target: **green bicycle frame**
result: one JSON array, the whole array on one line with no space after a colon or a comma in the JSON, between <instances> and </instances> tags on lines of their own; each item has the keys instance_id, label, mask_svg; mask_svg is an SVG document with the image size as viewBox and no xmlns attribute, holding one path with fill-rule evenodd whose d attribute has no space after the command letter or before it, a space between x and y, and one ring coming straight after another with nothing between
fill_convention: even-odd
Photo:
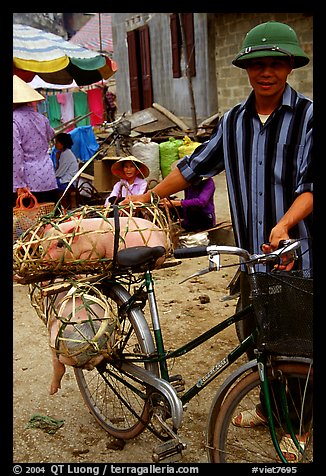
<instances>
[{"instance_id":1,"label":"green bicycle frame","mask_svg":"<svg viewBox=\"0 0 326 476\"><path fill-rule=\"evenodd\" d=\"M146 288L153 326L157 355L149 357L151 362L158 362L160 367L161 377L165 380L170 381L166 360L182 356L197 347L225 329L246 317L252 309L250 305L236 313L184 345L172 351L165 352L157 305L155 296L153 279L150 271L145 272L145 279L136 292L131 298L128 303L131 307L133 302L137 301L137 295L141 294L144 288ZM203 376L185 393L180 398L183 404L187 403L223 371L244 354L255 341L257 331L255 331L245 339L234 349ZM149 361L145 357L144 362Z\"/></svg>"}]
</instances>

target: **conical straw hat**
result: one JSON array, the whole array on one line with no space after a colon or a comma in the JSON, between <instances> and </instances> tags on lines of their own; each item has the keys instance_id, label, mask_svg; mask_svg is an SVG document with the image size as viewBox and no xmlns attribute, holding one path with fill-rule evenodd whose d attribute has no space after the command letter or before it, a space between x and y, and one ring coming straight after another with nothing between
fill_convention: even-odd
<instances>
[{"instance_id":1,"label":"conical straw hat","mask_svg":"<svg viewBox=\"0 0 326 476\"><path fill-rule=\"evenodd\" d=\"M13 74L13 103L25 103L39 101L46 99L31 87L27 83L17 76Z\"/></svg>"},{"instance_id":2,"label":"conical straw hat","mask_svg":"<svg viewBox=\"0 0 326 476\"><path fill-rule=\"evenodd\" d=\"M149 175L150 171L146 164L145 164L140 160L137 158L133 156L128 156L120 159L115 163L113 164L111 168L111 172L116 176L123 179L126 179L125 175L123 171L123 165L125 161L132 161L134 164L136 168L140 173L141 178L147 178Z\"/></svg>"}]
</instances>

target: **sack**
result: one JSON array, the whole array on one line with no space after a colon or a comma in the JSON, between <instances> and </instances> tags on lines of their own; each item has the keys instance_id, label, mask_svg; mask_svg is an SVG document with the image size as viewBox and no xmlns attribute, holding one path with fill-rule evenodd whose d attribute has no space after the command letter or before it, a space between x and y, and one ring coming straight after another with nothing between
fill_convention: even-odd
<instances>
[{"instance_id":1,"label":"sack","mask_svg":"<svg viewBox=\"0 0 326 476\"><path fill-rule=\"evenodd\" d=\"M192 233L181 235L180 234L179 241L179 246L183 248L189 248L197 246L207 246L209 245L208 232L201 232L197 233Z\"/></svg>"},{"instance_id":2,"label":"sack","mask_svg":"<svg viewBox=\"0 0 326 476\"><path fill-rule=\"evenodd\" d=\"M145 137L139 139L139 141L135 142L132 147L131 151L134 156L139 159L146 164L150 171L147 181L149 184L153 181L153 185L149 187L152 188L161 180L160 159L159 144L151 140L150 138Z\"/></svg>"},{"instance_id":3,"label":"sack","mask_svg":"<svg viewBox=\"0 0 326 476\"><path fill-rule=\"evenodd\" d=\"M171 171L171 164L179 159L178 149L183 143L182 139L177 139L170 137L168 141L159 144L160 162L160 166L163 180Z\"/></svg>"},{"instance_id":4,"label":"sack","mask_svg":"<svg viewBox=\"0 0 326 476\"><path fill-rule=\"evenodd\" d=\"M39 204L35 196L31 193L27 193L19 196L16 201L16 205L13 209L13 240L15 241L27 230L35 224L36 224L40 217L54 210L55 202L48 202ZM24 200L28 202L28 206L24 205Z\"/></svg>"},{"instance_id":5,"label":"sack","mask_svg":"<svg viewBox=\"0 0 326 476\"><path fill-rule=\"evenodd\" d=\"M199 142L192 141L188 136L185 136L183 139L183 144L178 148L178 152L179 158L180 159L187 155L191 155L194 150L199 146L202 144Z\"/></svg>"}]
</instances>

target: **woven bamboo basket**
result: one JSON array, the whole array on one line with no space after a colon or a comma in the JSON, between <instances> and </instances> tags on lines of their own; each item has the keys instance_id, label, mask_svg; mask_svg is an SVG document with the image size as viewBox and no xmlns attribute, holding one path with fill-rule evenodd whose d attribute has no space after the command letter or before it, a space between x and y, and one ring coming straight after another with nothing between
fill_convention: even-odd
<instances>
[{"instance_id":1,"label":"woven bamboo basket","mask_svg":"<svg viewBox=\"0 0 326 476\"><path fill-rule=\"evenodd\" d=\"M38 222L38 221L42 216L53 212L55 206L55 202L38 203L37 199L32 193L22 195L17 198L16 205L13 209L13 241L16 241L21 235ZM24 206L23 200L29 200L28 206Z\"/></svg>"},{"instance_id":2,"label":"woven bamboo basket","mask_svg":"<svg viewBox=\"0 0 326 476\"><path fill-rule=\"evenodd\" d=\"M59 277L73 277L77 274L98 274L109 273L113 266L113 257L101 254L98 245L101 235L107 234L105 238L110 239L112 243L116 237L116 225L113 207L95 206L87 205L58 216L48 215L41 217L39 221L15 242L13 248L13 270L15 275L19 277L21 283L26 284ZM137 236L137 246L153 246L154 235L158 230L164 237L164 246L166 250L166 257L170 256L173 250L173 230L167 214L156 203L146 204L131 204L128 208L121 206L117 206L119 225L118 250L126 248L130 242L131 236ZM82 258L74 253L74 243L81 238L89 241L87 245L89 253ZM62 254L54 258L50 253L51 246L63 247ZM98 228L90 230L85 225L89 219L97 219Z\"/></svg>"},{"instance_id":3,"label":"woven bamboo basket","mask_svg":"<svg viewBox=\"0 0 326 476\"><path fill-rule=\"evenodd\" d=\"M69 281L60 281L50 285L38 283L29 286L29 293L31 302L37 313L48 329L50 347L55 350L58 356L63 356L66 364L79 367L87 366L93 358L110 356L120 339L120 331L118 317L114 309L110 306L110 302L95 283Z\"/></svg>"}]
</instances>

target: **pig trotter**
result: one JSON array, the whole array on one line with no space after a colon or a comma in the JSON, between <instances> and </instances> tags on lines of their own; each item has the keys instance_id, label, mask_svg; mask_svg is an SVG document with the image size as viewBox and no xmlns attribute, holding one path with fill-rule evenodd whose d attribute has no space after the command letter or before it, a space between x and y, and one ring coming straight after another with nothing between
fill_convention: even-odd
<instances>
[{"instance_id":1,"label":"pig trotter","mask_svg":"<svg viewBox=\"0 0 326 476\"><path fill-rule=\"evenodd\" d=\"M56 353L54 350L52 350L53 354L52 353L53 371L52 379L49 392L50 396L51 395L55 394L61 387L61 381L66 369L64 363L60 362Z\"/></svg>"}]
</instances>

